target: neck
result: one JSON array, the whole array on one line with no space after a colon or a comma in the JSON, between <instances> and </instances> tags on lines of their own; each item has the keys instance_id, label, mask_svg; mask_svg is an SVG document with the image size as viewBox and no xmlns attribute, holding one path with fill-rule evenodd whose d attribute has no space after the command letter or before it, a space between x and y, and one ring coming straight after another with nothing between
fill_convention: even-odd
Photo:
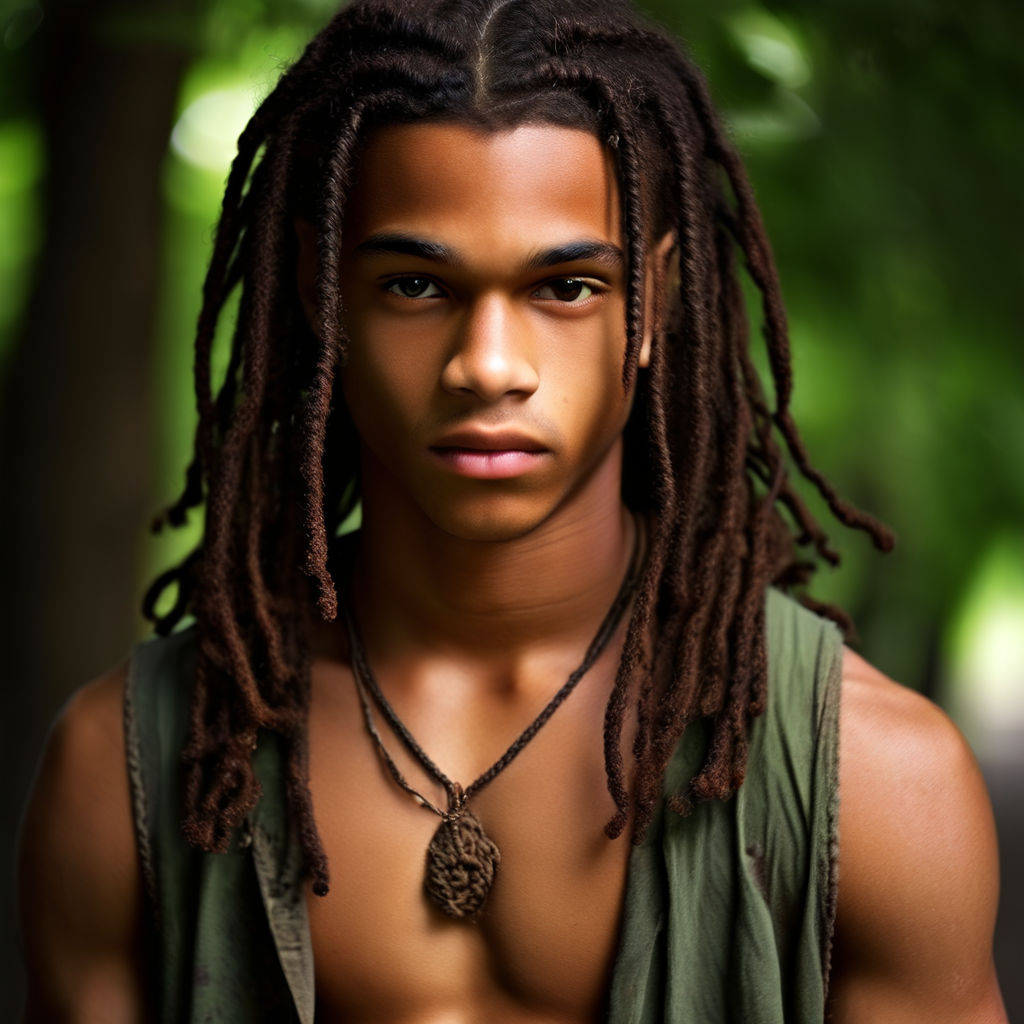
<instances>
[{"instance_id":1,"label":"neck","mask_svg":"<svg viewBox=\"0 0 1024 1024\"><path fill-rule=\"evenodd\" d=\"M364 489L364 521L352 584L356 611L365 634L374 639L374 647L450 649L487 658L580 637L589 637L609 607L629 566L637 526L620 499L618 464L600 472L544 522L516 539L482 541L462 538L438 528L417 509L378 484Z\"/></svg>"}]
</instances>

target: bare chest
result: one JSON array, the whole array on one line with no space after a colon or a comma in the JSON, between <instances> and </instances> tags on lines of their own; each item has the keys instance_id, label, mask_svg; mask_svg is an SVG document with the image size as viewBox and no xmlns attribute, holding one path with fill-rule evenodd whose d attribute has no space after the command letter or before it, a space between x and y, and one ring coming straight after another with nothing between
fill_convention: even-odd
<instances>
[{"instance_id":1,"label":"bare chest","mask_svg":"<svg viewBox=\"0 0 1024 1024\"><path fill-rule=\"evenodd\" d=\"M502 854L495 881L481 914L473 921L450 919L428 900L424 890L426 851L440 820L397 786L372 747L347 670L315 673L310 734L310 766L315 812L330 863L332 889L326 898L308 898L316 970L318 1020L553 1022L600 1020L614 962L629 849L628 840L608 841L602 830L614 810L605 785L601 726L606 692L599 684L578 690L511 765L469 803ZM381 728L382 736L409 782L437 804L445 804L444 790ZM483 729L493 746L480 770L499 755L533 715L526 711L523 720L510 720L503 739L490 739L502 729ZM418 739L444 770L444 749L430 750L429 734Z\"/></svg>"}]
</instances>

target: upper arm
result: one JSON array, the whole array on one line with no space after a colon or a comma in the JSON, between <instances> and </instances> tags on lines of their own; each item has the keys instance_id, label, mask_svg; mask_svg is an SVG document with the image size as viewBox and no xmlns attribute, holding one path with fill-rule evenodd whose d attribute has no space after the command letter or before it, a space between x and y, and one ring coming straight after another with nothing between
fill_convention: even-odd
<instances>
[{"instance_id":1,"label":"upper arm","mask_svg":"<svg viewBox=\"0 0 1024 1024\"><path fill-rule=\"evenodd\" d=\"M942 1022L1002 1022L1006 1019L993 966L992 941L998 893L998 865L994 825L987 793L975 760L959 732L944 713L918 694L894 684L849 651L844 666L840 740L840 848L835 970L830 998L833 1021Z\"/></svg>"},{"instance_id":2,"label":"upper arm","mask_svg":"<svg viewBox=\"0 0 1024 1024\"><path fill-rule=\"evenodd\" d=\"M142 898L140 873L136 856L124 748L122 713L124 674L123 667L79 690L66 706L50 734L22 827L18 868L18 906L28 982L26 1020L125 1022L143 1019L140 941Z\"/></svg>"}]
</instances>

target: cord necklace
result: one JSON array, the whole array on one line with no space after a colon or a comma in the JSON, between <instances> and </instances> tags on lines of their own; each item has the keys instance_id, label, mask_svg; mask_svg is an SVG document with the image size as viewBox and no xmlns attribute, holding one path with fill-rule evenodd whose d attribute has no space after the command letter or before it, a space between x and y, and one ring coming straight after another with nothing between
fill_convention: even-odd
<instances>
[{"instance_id":1,"label":"cord necklace","mask_svg":"<svg viewBox=\"0 0 1024 1024\"><path fill-rule=\"evenodd\" d=\"M550 701L496 762L466 788L449 778L422 749L385 697L371 669L350 602L345 603L354 680L369 735L396 784L415 798L419 804L442 819L427 848L424 886L429 898L448 916L470 920L479 913L492 886L502 855L466 802L485 787L512 762L552 716L606 649L631 601L641 570L641 529L638 521L629 568L613 601L590 644L583 659ZM371 698L410 753L447 792L448 809L441 809L407 782L386 748L375 724Z\"/></svg>"}]
</instances>

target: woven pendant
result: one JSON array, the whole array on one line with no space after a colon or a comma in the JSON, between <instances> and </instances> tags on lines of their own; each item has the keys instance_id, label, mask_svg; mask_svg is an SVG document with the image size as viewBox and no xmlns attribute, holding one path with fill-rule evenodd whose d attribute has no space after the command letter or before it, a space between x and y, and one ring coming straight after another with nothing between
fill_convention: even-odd
<instances>
[{"instance_id":1,"label":"woven pendant","mask_svg":"<svg viewBox=\"0 0 1024 1024\"><path fill-rule=\"evenodd\" d=\"M458 813L445 817L435 832L427 849L425 888L430 899L447 915L459 919L471 919L477 915L491 889L500 859L500 851L494 842L488 837L479 821L471 811L464 809Z\"/></svg>"}]
</instances>

